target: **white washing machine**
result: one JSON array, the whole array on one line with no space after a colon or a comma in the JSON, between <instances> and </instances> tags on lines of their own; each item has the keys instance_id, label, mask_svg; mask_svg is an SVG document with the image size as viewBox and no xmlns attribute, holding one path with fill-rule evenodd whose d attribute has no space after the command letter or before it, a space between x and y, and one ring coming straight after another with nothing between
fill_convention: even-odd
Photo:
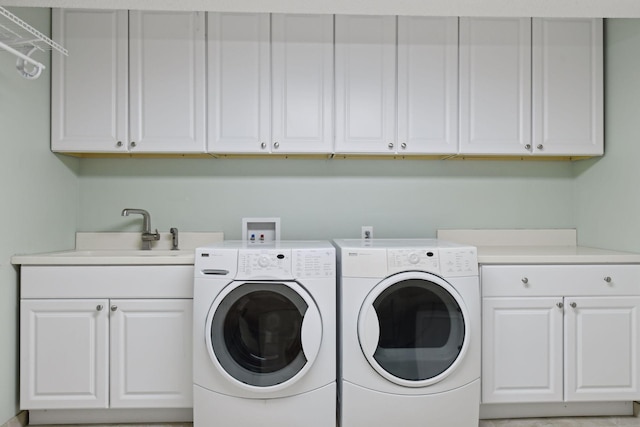
<instances>
[{"instance_id":1,"label":"white washing machine","mask_svg":"<svg viewBox=\"0 0 640 427\"><path fill-rule=\"evenodd\" d=\"M339 281L339 408L342 427L398 426L477 427L479 420L481 339L480 290L476 248L432 239L379 239L355 240L334 240L338 251Z\"/></svg>"},{"instance_id":2,"label":"white washing machine","mask_svg":"<svg viewBox=\"0 0 640 427\"><path fill-rule=\"evenodd\" d=\"M228 241L195 250L194 305L194 426L275 427L324 427L336 425L336 266L335 248L328 242L284 241L272 243Z\"/></svg>"}]
</instances>

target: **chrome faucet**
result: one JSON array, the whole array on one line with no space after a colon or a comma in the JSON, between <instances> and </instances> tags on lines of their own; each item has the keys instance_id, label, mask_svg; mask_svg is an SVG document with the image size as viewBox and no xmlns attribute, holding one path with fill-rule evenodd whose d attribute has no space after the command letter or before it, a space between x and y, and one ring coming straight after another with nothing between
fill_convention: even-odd
<instances>
[{"instance_id":1,"label":"chrome faucet","mask_svg":"<svg viewBox=\"0 0 640 427\"><path fill-rule=\"evenodd\" d=\"M125 208L122 212L121 216L128 216L131 214L139 214L143 216L143 230L141 238L142 238L142 250L151 250L151 241L158 241L160 238L157 228L153 234L151 231L151 225L150 216L149 212L143 209Z\"/></svg>"}]
</instances>

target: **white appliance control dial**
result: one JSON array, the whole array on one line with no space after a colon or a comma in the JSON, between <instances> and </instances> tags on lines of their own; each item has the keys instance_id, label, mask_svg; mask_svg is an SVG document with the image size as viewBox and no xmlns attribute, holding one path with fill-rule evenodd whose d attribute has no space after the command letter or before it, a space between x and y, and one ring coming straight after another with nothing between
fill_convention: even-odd
<instances>
[{"instance_id":1,"label":"white appliance control dial","mask_svg":"<svg viewBox=\"0 0 640 427\"><path fill-rule=\"evenodd\" d=\"M420 260L420 256L417 253L413 252L408 255L408 259L409 263L413 264L417 264Z\"/></svg>"},{"instance_id":2,"label":"white appliance control dial","mask_svg":"<svg viewBox=\"0 0 640 427\"><path fill-rule=\"evenodd\" d=\"M258 259L258 265L263 268L264 268L268 266L270 262L268 257L265 255L261 255Z\"/></svg>"}]
</instances>

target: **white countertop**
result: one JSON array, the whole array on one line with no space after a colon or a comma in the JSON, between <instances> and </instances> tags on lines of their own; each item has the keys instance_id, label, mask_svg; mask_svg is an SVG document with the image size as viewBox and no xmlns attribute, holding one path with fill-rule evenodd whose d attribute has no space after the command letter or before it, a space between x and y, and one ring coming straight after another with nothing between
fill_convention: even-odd
<instances>
[{"instance_id":1,"label":"white countertop","mask_svg":"<svg viewBox=\"0 0 640 427\"><path fill-rule=\"evenodd\" d=\"M171 250L171 233L162 233L159 241L153 243L151 250L140 250L141 240L140 233L76 233L76 249L35 254L15 255L11 258L11 263L15 265L194 265L195 248L222 241L224 233L218 232L190 232L178 233L180 250Z\"/></svg>"},{"instance_id":2,"label":"white countertop","mask_svg":"<svg viewBox=\"0 0 640 427\"><path fill-rule=\"evenodd\" d=\"M588 264L623 263L640 263L640 254L579 246L478 246L478 264Z\"/></svg>"},{"instance_id":3,"label":"white countertop","mask_svg":"<svg viewBox=\"0 0 640 427\"><path fill-rule=\"evenodd\" d=\"M438 239L468 244L478 248L478 264L579 264L640 263L640 253L624 252L577 245L577 231L573 229L506 229L502 230L480 229L478 230L438 230Z\"/></svg>"}]
</instances>

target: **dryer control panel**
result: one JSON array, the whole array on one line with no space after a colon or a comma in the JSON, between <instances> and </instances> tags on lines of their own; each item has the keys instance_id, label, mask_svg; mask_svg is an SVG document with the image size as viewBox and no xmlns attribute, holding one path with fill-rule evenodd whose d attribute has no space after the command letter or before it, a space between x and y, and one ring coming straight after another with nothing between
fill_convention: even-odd
<instances>
[{"instance_id":1,"label":"dryer control panel","mask_svg":"<svg viewBox=\"0 0 640 427\"><path fill-rule=\"evenodd\" d=\"M478 275L477 249L473 246L468 248L446 249L440 249L441 267L441 274L445 277L452 277L473 276Z\"/></svg>"},{"instance_id":2,"label":"dryer control panel","mask_svg":"<svg viewBox=\"0 0 640 427\"><path fill-rule=\"evenodd\" d=\"M410 270L418 270L436 273L440 272L438 249L420 248L403 248L401 249L388 249L387 254L388 273L393 273Z\"/></svg>"}]
</instances>

